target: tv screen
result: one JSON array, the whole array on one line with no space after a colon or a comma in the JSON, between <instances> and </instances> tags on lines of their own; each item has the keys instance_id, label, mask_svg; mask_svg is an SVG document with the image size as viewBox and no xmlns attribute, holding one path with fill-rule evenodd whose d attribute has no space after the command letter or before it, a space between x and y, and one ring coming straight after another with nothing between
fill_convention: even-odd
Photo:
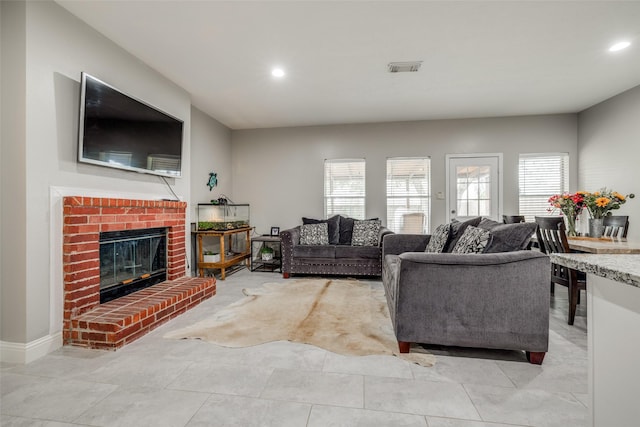
<instances>
[{"instance_id":1,"label":"tv screen","mask_svg":"<svg viewBox=\"0 0 640 427\"><path fill-rule=\"evenodd\" d=\"M170 177L181 177L181 167L183 122L146 103L129 96L106 83L84 72L81 76L81 94L79 136L79 161L109 167Z\"/></svg>"}]
</instances>

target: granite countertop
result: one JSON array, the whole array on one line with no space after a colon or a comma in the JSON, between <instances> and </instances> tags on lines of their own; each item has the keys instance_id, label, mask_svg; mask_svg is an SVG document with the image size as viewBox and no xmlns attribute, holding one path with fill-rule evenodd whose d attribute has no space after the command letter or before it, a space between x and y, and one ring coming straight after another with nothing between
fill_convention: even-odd
<instances>
[{"instance_id":1,"label":"granite countertop","mask_svg":"<svg viewBox=\"0 0 640 427\"><path fill-rule=\"evenodd\" d=\"M567 253L550 254L551 262L582 271L640 288L640 255L626 254L589 254Z\"/></svg>"}]
</instances>

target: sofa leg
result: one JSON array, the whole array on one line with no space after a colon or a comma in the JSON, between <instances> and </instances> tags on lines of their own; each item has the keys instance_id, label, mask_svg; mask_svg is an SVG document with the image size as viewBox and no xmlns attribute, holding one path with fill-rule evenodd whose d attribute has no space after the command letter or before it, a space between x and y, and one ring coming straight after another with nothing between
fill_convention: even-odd
<instances>
[{"instance_id":1,"label":"sofa leg","mask_svg":"<svg viewBox=\"0 0 640 427\"><path fill-rule=\"evenodd\" d=\"M282 274L284 279L286 279L290 278L290 273L288 272L283 272Z\"/></svg>"},{"instance_id":2,"label":"sofa leg","mask_svg":"<svg viewBox=\"0 0 640 427\"><path fill-rule=\"evenodd\" d=\"M546 352L531 352L527 351L526 354L527 360L532 364L534 364L541 365L546 354Z\"/></svg>"},{"instance_id":3,"label":"sofa leg","mask_svg":"<svg viewBox=\"0 0 640 427\"><path fill-rule=\"evenodd\" d=\"M410 342L398 341L398 345L400 353L409 353L410 351Z\"/></svg>"}]
</instances>

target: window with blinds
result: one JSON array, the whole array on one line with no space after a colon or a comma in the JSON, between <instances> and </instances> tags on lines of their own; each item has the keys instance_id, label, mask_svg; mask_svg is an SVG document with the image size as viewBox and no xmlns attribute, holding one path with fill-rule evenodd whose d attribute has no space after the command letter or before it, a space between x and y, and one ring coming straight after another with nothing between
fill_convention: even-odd
<instances>
[{"instance_id":1,"label":"window with blinds","mask_svg":"<svg viewBox=\"0 0 640 427\"><path fill-rule=\"evenodd\" d=\"M364 159L333 159L324 161L324 207L325 219L337 214L339 214L357 219L365 219L365 166L366 164Z\"/></svg>"},{"instance_id":2,"label":"window with blinds","mask_svg":"<svg viewBox=\"0 0 640 427\"><path fill-rule=\"evenodd\" d=\"M553 195L569 191L569 153L549 153L547 154L521 154L519 160L519 214L524 215L526 221L534 221L535 216L549 215L549 206L548 199Z\"/></svg>"},{"instance_id":3,"label":"window with blinds","mask_svg":"<svg viewBox=\"0 0 640 427\"><path fill-rule=\"evenodd\" d=\"M386 187L387 197L387 227L391 230L398 233L423 234L430 230L430 197L431 192L430 185L430 158L388 158L387 163Z\"/></svg>"}]
</instances>

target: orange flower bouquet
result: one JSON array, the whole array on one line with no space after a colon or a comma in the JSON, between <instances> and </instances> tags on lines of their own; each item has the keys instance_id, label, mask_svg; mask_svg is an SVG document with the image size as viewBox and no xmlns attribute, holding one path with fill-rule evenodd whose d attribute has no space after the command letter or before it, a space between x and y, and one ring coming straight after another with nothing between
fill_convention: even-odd
<instances>
[{"instance_id":1,"label":"orange flower bouquet","mask_svg":"<svg viewBox=\"0 0 640 427\"><path fill-rule=\"evenodd\" d=\"M622 204L626 203L627 199L636 197L633 193L625 196L615 191L608 190L604 188L599 191L591 193L584 193L584 199L585 205L589 212L591 218L600 219L611 215L613 210L619 209Z\"/></svg>"},{"instance_id":2,"label":"orange flower bouquet","mask_svg":"<svg viewBox=\"0 0 640 427\"><path fill-rule=\"evenodd\" d=\"M613 210L619 209L622 204L626 203L628 198L634 198L635 194L624 195L604 188L599 191L591 193L585 193L584 198L586 207L591 217L589 221L589 237L601 238L604 230L603 218L611 215Z\"/></svg>"}]
</instances>

